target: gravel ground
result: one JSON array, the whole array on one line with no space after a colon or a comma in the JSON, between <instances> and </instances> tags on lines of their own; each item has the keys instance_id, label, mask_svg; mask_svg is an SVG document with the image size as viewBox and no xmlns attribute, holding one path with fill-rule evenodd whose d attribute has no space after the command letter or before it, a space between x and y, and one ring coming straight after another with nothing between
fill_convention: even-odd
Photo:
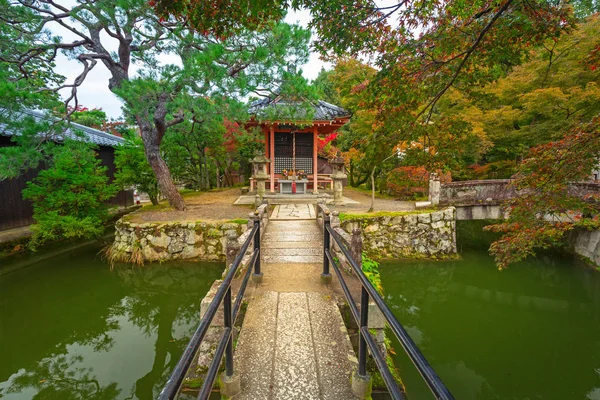
<instances>
[{"instance_id":1,"label":"gravel ground","mask_svg":"<svg viewBox=\"0 0 600 400\"><path fill-rule=\"evenodd\" d=\"M217 221L239 219L246 219L255 207L248 205L233 205L234 201L240 196L240 188L220 190L187 194L184 196L187 207L186 211L176 211L169 207L166 201L161 202L160 209L156 209L156 206L146 207L127 216L128 221L140 223L147 222L201 221ZM344 212L363 213L368 211L371 200L371 194L348 187L344 187L344 196L359 202L359 204L349 204L342 206L328 206L333 210ZM375 211L410 211L415 209L413 201L400 201L388 198L381 198L375 197Z\"/></svg>"},{"instance_id":2,"label":"gravel ground","mask_svg":"<svg viewBox=\"0 0 600 400\"><path fill-rule=\"evenodd\" d=\"M128 220L132 222L163 222L186 221L212 221L242 219L247 219L249 214L254 208L253 206L241 205L233 205L233 203L240 195L240 188L233 188L231 189L210 191L187 194L184 196L187 208L185 211L175 211L167 205L166 201L161 203L166 208L159 210L153 210L154 206L148 208L144 207L140 210L129 215Z\"/></svg>"},{"instance_id":3,"label":"gravel ground","mask_svg":"<svg viewBox=\"0 0 600 400\"><path fill-rule=\"evenodd\" d=\"M329 208L333 210L337 210L343 212L363 213L368 211L371 203L371 194L349 187L344 187L344 196L359 202L361 204L349 204L342 206L336 206L330 205ZM414 201L401 201L389 198L378 198L376 194L374 207L376 211L410 211L415 209Z\"/></svg>"}]
</instances>

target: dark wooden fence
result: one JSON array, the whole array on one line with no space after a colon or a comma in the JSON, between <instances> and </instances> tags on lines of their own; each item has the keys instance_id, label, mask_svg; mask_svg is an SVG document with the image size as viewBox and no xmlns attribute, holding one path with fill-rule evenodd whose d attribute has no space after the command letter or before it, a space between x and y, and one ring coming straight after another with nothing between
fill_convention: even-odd
<instances>
[{"instance_id":1,"label":"dark wooden fence","mask_svg":"<svg viewBox=\"0 0 600 400\"><path fill-rule=\"evenodd\" d=\"M33 208L31 202L22 198L22 190L26 187L26 183L36 177L41 169L31 170L16 178L0 181L0 231L29 225L33 223ZM114 150L109 147L101 147L98 152L98 155L101 160L103 165L107 167L107 174L113 181L115 172L114 159ZM120 190L108 203L116 206L127 207L134 204L133 194L133 190Z\"/></svg>"}]
</instances>

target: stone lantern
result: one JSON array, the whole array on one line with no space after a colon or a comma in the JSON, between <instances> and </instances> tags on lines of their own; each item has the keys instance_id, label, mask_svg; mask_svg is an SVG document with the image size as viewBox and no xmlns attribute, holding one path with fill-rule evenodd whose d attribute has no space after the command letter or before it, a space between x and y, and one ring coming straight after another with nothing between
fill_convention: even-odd
<instances>
[{"instance_id":1,"label":"stone lantern","mask_svg":"<svg viewBox=\"0 0 600 400\"><path fill-rule=\"evenodd\" d=\"M270 178L267 172L267 165L270 161L261 151L257 151L254 158L250 161L253 165L253 170L254 174L253 177L256 181L257 185L257 193L261 200L265 194L265 181Z\"/></svg>"},{"instance_id":2,"label":"stone lantern","mask_svg":"<svg viewBox=\"0 0 600 400\"><path fill-rule=\"evenodd\" d=\"M345 173L344 167L345 163L343 158L341 156L341 152L338 151L335 158L329 160L329 164L332 166L333 172L332 177L334 184L334 204L343 204L343 186L342 182L347 176Z\"/></svg>"}]
</instances>

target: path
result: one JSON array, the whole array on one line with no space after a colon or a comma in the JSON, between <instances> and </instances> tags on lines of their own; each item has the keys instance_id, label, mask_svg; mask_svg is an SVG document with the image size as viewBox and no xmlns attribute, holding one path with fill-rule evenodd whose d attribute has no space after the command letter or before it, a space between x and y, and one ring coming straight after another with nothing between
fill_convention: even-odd
<instances>
[{"instance_id":1,"label":"path","mask_svg":"<svg viewBox=\"0 0 600 400\"><path fill-rule=\"evenodd\" d=\"M286 205L277 207L272 214L281 220L271 220L262 239L264 281L257 286L249 303L235 353L235 362L240 374L242 393L234 398L238 400L271 399L320 399L325 400L354 399L350 384L350 375L356 368L356 358L340 313L333 299L330 286L320 283L320 274L322 266L322 235L314 219L303 219L311 217L310 210L302 205Z\"/></svg>"}]
</instances>

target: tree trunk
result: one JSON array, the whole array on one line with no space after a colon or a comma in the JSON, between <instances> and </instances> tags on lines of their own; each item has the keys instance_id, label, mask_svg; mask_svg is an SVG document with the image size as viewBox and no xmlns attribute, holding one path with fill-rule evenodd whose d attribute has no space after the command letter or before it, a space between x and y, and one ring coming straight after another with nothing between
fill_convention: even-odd
<instances>
[{"instance_id":1,"label":"tree trunk","mask_svg":"<svg viewBox=\"0 0 600 400\"><path fill-rule=\"evenodd\" d=\"M219 188L220 188L220 181L219 172L220 174L218 163L216 166L216 187Z\"/></svg>"},{"instance_id":2,"label":"tree trunk","mask_svg":"<svg viewBox=\"0 0 600 400\"><path fill-rule=\"evenodd\" d=\"M210 190L211 186L210 181L208 163L208 158L205 153L204 158L204 165L205 175L204 173L205 179L205 186L207 190Z\"/></svg>"},{"instance_id":3,"label":"tree trunk","mask_svg":"<svg viewBox=\"0 0 600 400\"><path fill-rule=\"evenodd\" d=\"M154 145L145 144L146 154L148 161L156 176L161 192L168 200L171 206L180 211L185 211L185 202L173 182L170 172L166 163L160 154L159 147Z\"/></svg>"},{"instance_id":4,"label":"tree trunk","mask_svg":"<svg viewBox=\"0 0 600 400\"><path fill-rule=\"evenodd\" d=\"M372 195L371 204L369 210L366 212L370 212L369 213L374 211L375 191L375 181L374 176L376 167L375 166L372 170L371 175Z\"/></svg>"},{"instance_id":5,"label":"tree trunk","mask_svg":"<svg viewBox=\"0 0 600 400\"><path fill-rule=\"evenodd\" d=\"M138 125L140 126L145 150L146 157L152 169L156 176L161 193L167 198L171 206L180 211L185 211L185 204L184 200L174 184L168 167L160 153L160 136L154 127L150 124L138 118Z\"/></svg>"}]
</instances>

